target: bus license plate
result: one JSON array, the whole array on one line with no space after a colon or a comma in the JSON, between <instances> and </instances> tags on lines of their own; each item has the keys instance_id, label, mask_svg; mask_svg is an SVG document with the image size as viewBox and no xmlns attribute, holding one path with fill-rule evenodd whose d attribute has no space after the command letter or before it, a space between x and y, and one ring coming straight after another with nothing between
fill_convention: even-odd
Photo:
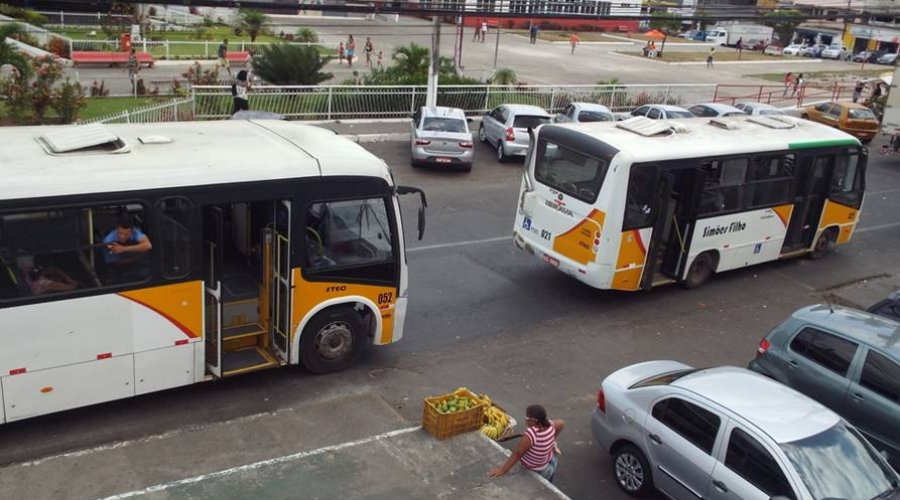
<instances>
[{"instance_id":1,"label":"bus license plate","mask_svg":"<svg viewBox=\"0 0 900 500\"><path fill-rule=\"evenodd\" d=\"M441 163L450 163L452 160L449 158L445 158L439 157L435 159L436 162Z\"/></svg>"},{"instance_id":2,"label":"bus license plate","mask_svg":"<svg viewBox=\"0 0 900 500\"><path fill-rule=\"evenodd\" d=\"M542 258L545 262L555 267L559 267L560 263L560 261L559 260L547 255L543 255Z\"/></svg>"}]
</instances>

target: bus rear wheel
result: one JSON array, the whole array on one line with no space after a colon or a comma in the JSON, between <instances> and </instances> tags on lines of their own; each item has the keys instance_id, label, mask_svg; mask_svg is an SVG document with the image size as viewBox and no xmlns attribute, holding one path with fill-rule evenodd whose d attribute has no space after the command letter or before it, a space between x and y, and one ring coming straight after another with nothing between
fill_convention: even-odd
<instances>
[{"instance_id":1,"label":"bus rear wheel","mask_svg":"<svg viewBox=\"0 0 900 500\"><path fill-rule=\"evenodd\" d=\"M692 263L687 276L682 283L682 287L689 289L697 288L706 282L713 273L715 263L712 254L707 252L697 256Z\"/></svg>"},{"instance_id":2,"label":"bus rear wheel","mask_svg":"<svg viewBox=\"0 0 900 500\"><path fill-rule=\"evenodd\" d=\"M835 233L837 232L832 229L827 230L822 232L816 242L810 254L810 258L814 260L820 259L827 255L834 247L836 238Z\"/></svg>"},{"instance_id":3,"label":"bus rear wheel","mask_svg":"<svg viewBox=\"0 0 900 500\"><path fill-rule=\"evenodd\" d=\"M319 313L311 320L303 330L300 342L300 362L309 371L316 374L324 374L340 371L350 367L361 355L366 345L366 335L363 322L359 314L348 307L334 307Z\"/></svg>"}]
</instances>

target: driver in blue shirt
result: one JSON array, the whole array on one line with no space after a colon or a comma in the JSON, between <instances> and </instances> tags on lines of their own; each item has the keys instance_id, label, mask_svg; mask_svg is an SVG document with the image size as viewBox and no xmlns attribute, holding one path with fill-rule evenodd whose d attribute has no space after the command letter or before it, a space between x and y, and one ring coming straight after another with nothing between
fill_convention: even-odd
<instances>
[{"instance_id":1,"label":"driver in blue shirt","mask_svg":"<svg viewBox=\"0 0 900 500\"><path fill-rule=\"evenodd\" d=\"M144 254L152 250L152 245L149 239L145 234L135 227L132 217L122 217L117 222L116 228L108 233L101 242L105 245L104 258L106 263L115 265L135 262Z\"/></svg>"}]
</instances>

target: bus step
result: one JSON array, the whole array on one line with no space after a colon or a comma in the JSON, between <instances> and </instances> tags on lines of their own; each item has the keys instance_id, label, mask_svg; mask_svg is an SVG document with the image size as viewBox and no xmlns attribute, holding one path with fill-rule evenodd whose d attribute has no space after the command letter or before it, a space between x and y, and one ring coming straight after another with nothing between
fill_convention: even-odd
<instances>
[{"instance_id":1,"label":"bus step","mask_svg":"<svg viewBox=\"0 0 900 500\"><path fill-rule=\"evenodd\" d=\"M667 277L661 276L655 276L651 286L654 287L670 284L676 282L676 280Z\"/></svg>"},{"instance_id":2,"label":"bus step","mask_svg":"<svg viewBox=\"0 0 900 500\"><path fill-rule=\"evenodd\" d=\"M223 372L223 377L227 377L250 372L278 366L281 364L267 352L257 346L252 346L235 351L229 352L222 352Z\"/></svg>"},{"instance_id":3,"label":"bus step","mask_svg":"<svg viewBox=\"0 0 900 500\"><path fill-rule=\"evenodd\" d=\"M225 328L223 331L223 340L227 342L240 339L262 335L266 333L264 328L258 323L243 325Z\"/></svg>"}]
</instances>

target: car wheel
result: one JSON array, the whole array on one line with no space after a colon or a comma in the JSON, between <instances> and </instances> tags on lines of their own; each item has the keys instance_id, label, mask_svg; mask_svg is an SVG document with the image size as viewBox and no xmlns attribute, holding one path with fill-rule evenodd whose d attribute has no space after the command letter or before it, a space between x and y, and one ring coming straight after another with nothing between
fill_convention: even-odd
<instances>
[{"instance_id":1,"label":"car wheel","mask_svg":"<svg viewBox=\"0 0 900 500\"><path fill-rule=\"evenodd\" d=\"M809 120L809 115L805 113L801 115L801 118L807 120Z\"/></svg>"},{"instance_id":2,"label":"car wheel","mask_svg":"<svg viewBox=\"0 0 900 500\"><path fill-rule=\"evenodd\" d=\"M465 172L471 172L472 168L472 164L470 163L466 164L464 164L461 166L461 170Z\"/></svg>"},{"instance_id":3,"label":"car wheel","mask_svg":"<svg viewBox=\"0 0 900 500\"><path fill-rule=\"evenodd\" d=\"M828 229L821 233L810 253L810 258L814 260L820 259L829 254L835 245L836 235L835 237L836 230L832 229Z\"/></svg>"},{"instance_id":4,"label":"car wheel","mask_svg":"<svg viewBox=\"0 0 900 500\"><path fill-rule=\"evenodd\" d=\"M870 139L865 139L861 140L861 143L865 145L867 145L871 143L873 139L874 138L868 138Z\"/></svg>"},{"instance_id":5,"label":"car wheel","mask_svg":"<svg viewBox=\"0 0 900 500\"><path fill-rule=\"evenodd\" d=\"M689 289L697 288L706 282L713 273L715 265L714 259L711 253L706 252L697 256L692 263L687 276L682 284L683 287Z\"/></svg>"},{"instance_id":6,"label":"car wheel","mask_svg":"<svg viewBox=\"0 0 900 500\"><path fill-rule=\"evenodd\" d=\"M613 473L620 488L628 495L634 497L644 497L653 491L653 485L650 466L645 456L636 446L629 444L621 447L613 454Z\"/></svg>"},{"instance_id":7,"label":"car wheel","mask_svg":"<svg viewBox=\"0 0 900 500\"><path fill-rule=\"evenodd\" d=\"M479 140L483 143L487 142L487 139L484 127L485 126L481 125L479 127L478 136Z\"/></svg>"},{"instance_id":8,"label":"car wheel","mask_svg":"<svg viewBox=\"0 0 900 500\"><path fill-rule=\"evenodd\" d=\"M503 143L502 141L498 141L497 148L497 158L500 163L504 163L506 162L508 157L505 152L504 150Z\"/></svg>"}]
</instances>

